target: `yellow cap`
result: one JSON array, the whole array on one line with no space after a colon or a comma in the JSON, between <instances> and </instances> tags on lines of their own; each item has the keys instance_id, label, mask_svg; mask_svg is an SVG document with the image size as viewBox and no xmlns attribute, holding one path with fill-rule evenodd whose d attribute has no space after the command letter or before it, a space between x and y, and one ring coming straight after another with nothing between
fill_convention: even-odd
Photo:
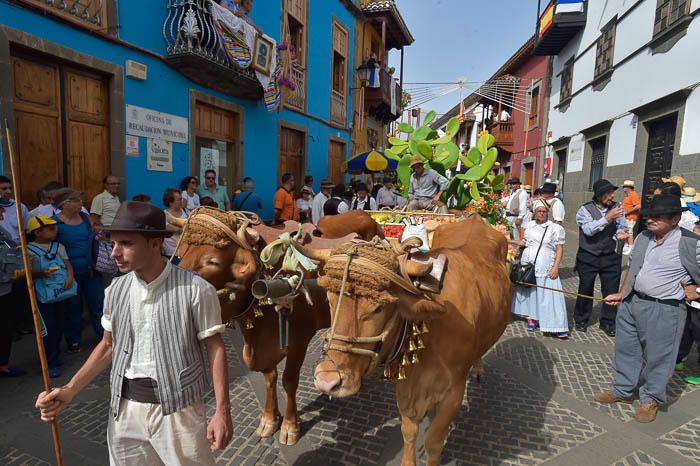
<instances>
[{"instance_id":1,"label":"yellow cap","mask_svg":"<svg viewBox=\"0 0 700 466\"><path fill-rule=\"evenodd\" d=\"M56 225L57 223L55 220L49 217L39 215L41 216L36 216L31 218L28 223L27 231L30 233L41 228L45 226L52 225Z\"/></svg>"}]
</instances>

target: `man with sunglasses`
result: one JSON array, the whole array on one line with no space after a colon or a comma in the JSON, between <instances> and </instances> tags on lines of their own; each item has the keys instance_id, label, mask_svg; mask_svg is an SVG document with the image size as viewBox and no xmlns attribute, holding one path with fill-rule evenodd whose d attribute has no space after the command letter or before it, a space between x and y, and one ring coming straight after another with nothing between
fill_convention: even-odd
<instances>
[{"instance_id":1,"label":"man with sunglasses","mask_svg":"<svg viewBox=\"0 0 700 466\"><path fill-rule=\"evenodd\" d=\"M218 208L224 210L229 211L231 207L228 195L224 186L217 185L217 173L212 169L205 170L205 183L197 188L197 193L201 198L208 197L212 198L217 204Z\"/></svg>"}]
</instances>

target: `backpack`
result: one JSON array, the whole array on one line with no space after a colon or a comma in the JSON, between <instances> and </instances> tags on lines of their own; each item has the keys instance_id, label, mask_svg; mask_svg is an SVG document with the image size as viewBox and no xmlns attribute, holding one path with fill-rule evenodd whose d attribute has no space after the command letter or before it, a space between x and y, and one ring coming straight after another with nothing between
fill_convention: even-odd
<instances>
[{"instance_id":1,"label":"backpack","mask_svg":"<svg viewBox=\"0 0 700 466\"><path fill-rule=\"evenodd\" d=\"M10 283L13 281L15 272L23 268L23 261L21 253L12 239L0 229L0 284Z\"/></svg>"},{"instance_id":2,"label":"backpack","mask_svg":"<svg viewBox=\"0 0 700 466\"><path fill-rule=\"evenodd\" d=\"M37 295L37 299L42 303L52 303L62 301L76 295L77 293L77 282L74 280L71 288L65 289L64 284L68 276L67 269L63 260L58 254L59 242L52 242L48 252L43 251L42 249L30 244L26 247L39 257L39 270L53 269L54 271L51 277L46 277L35 279L35 287Z\"/></svg>"}]
</instances>

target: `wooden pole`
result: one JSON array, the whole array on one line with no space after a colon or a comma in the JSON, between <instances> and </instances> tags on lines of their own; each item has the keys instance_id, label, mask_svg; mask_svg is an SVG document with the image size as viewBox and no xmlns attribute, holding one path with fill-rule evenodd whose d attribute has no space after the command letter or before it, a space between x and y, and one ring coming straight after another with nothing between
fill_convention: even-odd
<instances>
[{"instance_id":1,"label":"wooden pole","mask_svg":"<svg viewBox=\"0 0 700 466\"><path fill-rule=\"evenodd\" d=\"M532 284L524 282L516 282L517 284L525 286L534 287L561 293L567 295L575 297L579 297L596 301L604 301L604 299L602 298L570 292L564 290L558 289L553 288L540 285Z\"/></svg>"},{"instance_id":2,"label":"wooden pole","mask_svg":"<svg viewBox=\"0 0 700 466\"><path fill-rule=\"evenodd\" d=\"M27 243L21 209L21 189L17 172L12 141L7 119L4 122L6 135L13 187L15 192L15 205L19 228L21 252L23 259L23 263L32 311L35 336L40 362L45 391L48 393L52 391L48 369L48 365L41 332L37 300L34 286L34 282L31 271L32 270L27 249ZM51 424L52 433L57 465L63 466L63 460L61 447L59 437L58 424L55 419Z\"/></svg>"}]
</instances>

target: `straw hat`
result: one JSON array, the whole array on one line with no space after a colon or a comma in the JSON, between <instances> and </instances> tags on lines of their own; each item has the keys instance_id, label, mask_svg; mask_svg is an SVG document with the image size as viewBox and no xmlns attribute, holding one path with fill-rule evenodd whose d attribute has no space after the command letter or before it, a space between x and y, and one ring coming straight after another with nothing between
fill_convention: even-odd
<instances>
[{"instance_id":1,"label":"straw hat","mask_svg":"<svg viewBox=\"0 0 700 466\"><path fill-rule=\"evenodd\" d=\"M661 178L661 181L664 183L668 182L672 182L676 184L682 189L684 188L686 184L686 180L681 176L676 175L669 178Z\"/></svg>"},{"instance_id":2,"label":"straw hat","mask_svg":"<svg viewBox=\"0 0 700 466\"><path fill-rule=\"evenodd\" d=\"M410 162L410 166L411 168L415 166L416 165L424 165L424 163L425 163L423 159L420 155L416 154L417 155L413 155Z\"/></svg>"},{"instance_id":3,"label":"straw hat","mask_svg":"<svg viewBox=\"0 0 700 466\"><path fill-rule=\"evenodd\" d=\"M682 195L682 196L686 202L691 202L696 203L700 202L700 194L697 193L696 189L692 187L687 186L683 188Z\"/></svg>"},{"instance_id":4,"label":"straw hat","mask_svg":"<svg viewBox=\"0 0 700 466\"><path fill-rule=\"evenodd\" d=\"M635 182L632 180L625 180L623 183L623 187L626 187L635 188Z\"/></svg>"}]
</instances>

